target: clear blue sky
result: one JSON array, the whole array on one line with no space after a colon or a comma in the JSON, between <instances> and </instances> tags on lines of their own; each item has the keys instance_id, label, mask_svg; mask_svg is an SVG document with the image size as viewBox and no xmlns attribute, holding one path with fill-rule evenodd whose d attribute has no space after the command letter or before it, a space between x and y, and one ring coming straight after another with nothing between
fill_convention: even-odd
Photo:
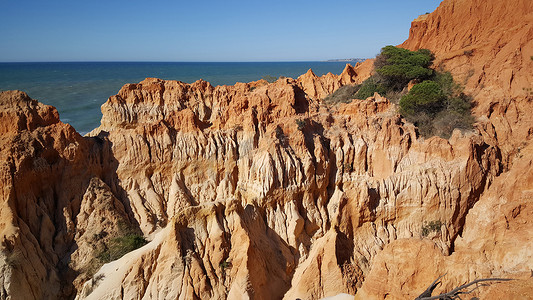
<instances>
[{"instance_id":1,"label":"clear blue sky","mask_svg":"<svg viewBox=\"0 0 533 300\"><path fill-rule=\"evenodd\" d=\"M235 0L201 1L166 1L110 0L104 1L52 0L48 1L0 0L0 61L6 62L11 61L298 61L375 56L381 47L390 44L396 45L407 39L411 21L419 15L433 11L442 0L378 0L340 1L290 0L251 1Z\"/></svg>"}]
</instances>

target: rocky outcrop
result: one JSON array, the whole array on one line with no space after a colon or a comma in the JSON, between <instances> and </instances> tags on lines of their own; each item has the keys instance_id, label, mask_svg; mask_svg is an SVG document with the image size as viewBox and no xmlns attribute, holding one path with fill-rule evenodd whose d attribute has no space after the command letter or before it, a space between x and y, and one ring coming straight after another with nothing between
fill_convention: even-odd
<instances>
[{"instance_id":1,"label":"rocky outcrop","mask_svg":"<svg viewBox=\"0 0 533 300\"><path fill-rule=\"evenodd\" d=\"M337 89L344 85L357 84L361 83L370 76L373 70L373 59L369 59L359 63L358 62L354 68L348 63L340 75L334 75L329 73L320 77L316 76L311 69L306 73L298 77L298 81L304 91L309 97L322 99Z\"/></svg>"},{"instance_id":2,"label":"rocky outcrop","mask_svg":"<svg viewBox=\"0 0 533 300\"><path fill-rule=\"evenodd\" d=\"M412 125L405 124L388 101L379 96L329 109L304 92L300 80L284 79L272 84L262 82L215 88L202 80L190 85L178 82L149 79L138 84L127 85L104 105L102 125L87 138L77 135L70 126L57 121L15 131L14 135L53 136L44 149L67 149L76 140L78 152L65 152L57 157L52 169L57 172L45 178L53 183L37 184L19 180L18 184L43 187L8 198L17 204L28 198L36 199L27 207L38 208L42 194L51 193L52 207L40 210L46 223L26 231L22 226L12 228L12 235L44 241L34 246L39 257L26 259L46 264L42 269L57 275L37 281L16 281L20 286L11 287L17 264L3 273L7 296L34 288L32 297L68 296L78 289L78 297L154 297L215 298L247 295L251 298L322 297L344 292L353 294L361 284L375 255L388 243L402 237L420 236L423 222L444 219L440 234L432 236L441 252L448 253L460 230L467 212L480 192L498 173L498 150L486 145L478 135L456 133L450 141L434 138L425 141L418 139ZM120 222L137 226L154 239L148 245L103 268L90 278L96 251L118 233ZM21 94L16 105L28 101L35 106L24 113L31 116L43 106ZM33 169L18 168L6 174L36 177ZM12 253L28 248L23 244L12 243L5 247ZM53 236L56 249L46 252L46 235ZM40 157L33 151L28 157ZM30 273L22 267L20 274ZM5 147L14 153L16 148Z\"/></svg>"},{"instance_id":3,"label":"rocky outcrop","mask_svg":"<svg viewBox=\"0 0 533 300\"><path fill-rule=\"evenodd\" d=\"M480 299L528 299L528 295L533 288L530 278L532 236L527 224L532 216L527 212L531 201L529 172L531 160L530 139L533 124L528 116L532 108L531 103L532 95L529 91L533 81L530 69L533 63L531 58L533 5L530 1L514 1L505 3L497 1L471 1L451 0L442 2L435 12L421 17L413 21L409 37L401 46L413 50L424 48L430 49L436 54L435 68L450 71L465 87L465 91L473 96L475 105L473 111L477 118L477 128L486 143L501 149L502 174L496 178L493 184L482 192L479 199L467 215L465 224L449 256L440 254L435 244L411 239L392 242L377 257L357 296L363 299L402 299L416 297L437 277L446 273L444 284L436 292L448 291L466 282L485 277L510 277L516 279L477 291Z\"/></svg>"},{"instance_id":4,"label":"rocky outcrop","mask_svg":"<svg viewBox=\"0 0 533 300\"><path fill-rule=\"evenodd\" d=\"M105 279L87 297L155 297L214 298L243 295L256 299L305 297L318 298L344 292L353 294L361 284L374 256L387 244L399 238L420 237L424 222L443 221L439 233L432 236L439 250L447 254L463 225L465 216L482 191L499 172L498 150L484 143L479 135L456 133L450 141L435 138L423 141L418 139L413 126L404 124L389 101L378 96L329 109L304 91L301 76L298 80L286 79L270 84L260 82L215 88L202 80L191 84L153 79L126 86L103 106L102 125L90 134L104 136L118 162L116 170L121 190L142 230L148 235L156 232L158 242L138 253L135 259L125 257L117 262L122 268L106 267L95 275ZM175 286L180 288L160 291L160 286ZM84 289L91 291L94 287L90 281Z\"/></svg>"},{"instance_id":5,"label":"rocky outcrop","mask_svg":"<svg viewBox=\"0 0 533 300\"><path fill-rule=\"evenodd\" d=\"M438 276L445 274L444 285L436 289L437 293L448 291L466 282L481 278L498 277L513 277L511 282L495 284L491 288L479 289L479 299L530 299L533 283L530 270L533 270L533 236L530 229L533 198L531 194L533 183L533 178L530 171L533 155L533 147L529 146L521 151L522 156L515 161L510 171L499 176L470 211L467 217L462 235L455 243L454 253L445 257L435 244L426 240L410 239L398 240L388 245L377 257L358 295L362 299L382 299L390 297L396 299L413 299Z\"/></svg>"},{"instance_id":6,"label":"rocky outcrop","mask_svg":"<svg viewBox=\"0 0 533 300\"><path fill-rule=\"evenodd\" d=\"M1 247L2 267L0 278L3 287L0 297L15 299L70 298L76 293L73 281L82 270L75 266L87 259L85 255L89 246L85 245L83 231L91 232L100 228L108 221L88 222L86 214L104 204L99 201L113 195L98 196L98 201L94 202L95 182L101 187L107 185L97 177L110 181L102 165L108 165L109 158L98 139L81 137L70 125L60 122L57 111L53 107L41 104L31 99L24 92L13 91L0 93L0 107L2 138L0 142L2 201L0 212L0 226L2 241ZM107 218L106 214L102 214L98 217ZM117 230L111 227L110 232ZM128 218L127 214L121 218ZM74 250L77 254L71 255Z\"/></svg>"},{"instance_id":7,"label":"rocky outcrop","mask_svg":"<svg viewBox=\"0 0 533 300\"><path fill-rule=\"evenodd\" d=\"M516 0L511 2L472 0L451 0L442 2L435 12L413 21L408 39L400 46L413 50L424 48L430 49L436 56L435 68L443 69L451 72L458 81L465 86L465 92L473 96L475 102L474 113L479 119L479 128L487 140L492 139L494 144L498 143L504 155L504 161L512 160L520 144L530 139L533 128L532 120L528 117L532 111L531 99L533 98L533 75L530 71L533 65L533 2L526 0Z\"/></svg>"}]
</instances>

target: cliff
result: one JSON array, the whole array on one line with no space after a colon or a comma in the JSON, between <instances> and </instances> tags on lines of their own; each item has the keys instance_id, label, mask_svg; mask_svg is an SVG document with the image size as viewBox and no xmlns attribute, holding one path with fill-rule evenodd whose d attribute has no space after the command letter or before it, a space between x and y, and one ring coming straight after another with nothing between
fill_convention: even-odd
<instances>
[{"instance_id":1,"label":"cliff","mask_svg":"<svg viewBox=\"0 0 533 300\"><path fill-rule=\"evenodd\" d=\"M363 299L404 298L416 296L415 290L421 280L428 285L439 276L447 272L448 281L453 278L448 288L482 277L512 277L514 281L495 285L481 293L481 299L530 299L533 283L531 279L533 238L530 227L532 212L531 178L530 173L532 156L530 139L533 128L531 120L533 75L529 70L533 67L533 2L519 0L510 2L453 0L443 1L436 11L413 21L408 39L400 46L411 50L430 49L436 56L434 68L449 71L465 88L465 92L473 96L474 102L473 112L476 117L476 129L486 143L500 149L503 173L496 178L493 184L482 192L479 199L468 214L461 234L454 244L454 249L450 256L440 254L431 243L424 241L394 241L379 254L358 295Z\"/></svg>"},{"instance_id":2,"label":"cliff","mask_svg":"<svg viewBox=\"0 0 533 300\"><path fill-rule=\"evenodd\" d=\"M530 101L533 96L533 73L530 71L533 67L533 2L526 0L505 1L489 0L456 0L452 1L444 1L433 13L412 22L409 37L401 46L413 50L424 48L429 49L436 54L435 68L450 71L459 82L465 86L465 92L473 96L475 101L474 114L479 118L479 129L488 139L492 138L494 143L498 143L504 154L504 161L512 159L521 143L529 139L533 130L532 120L528 116L532 113Z\"/></svg>"},{"instance_id":3,"label":"cliff","mask_svg":"<svg viewBox=\"0 0 533 300\"><path fill-rule=\"evenodd\" d=\"M24 92L12 91L0 93L0 107L2 140L0 142L2 202L0 213L0 228L2 239L0 256L2 260L0 279L3 287L0 297L15 299L29 299L67 297L73 293L73 281L78 269L74 264L85 264L86 256L75 259L76 253L91 252L91 248L96 246L102 241L86 244L83 232L91 232L104 229L111 233L116 230L111 217L114 213L113 209L120 208L122 204L115 199L116 208L102 210L108 203L93 200L99 200L100 189L108 187L99 178L111 181L105 166L109 157L97 139L81 137L70 125L62 123L55 108L41 104L31 99ZM92 212L99 212L104 221L90 222L83 215ZM117 212L129 222L134 221L122 213L123 209Z\"/></svg>"},{"instance_id":4,"label":"cliff","mask_svg":"<svg viewBox=\"0 0 533 300\"><path fill-rule=\"evenodd\" d=\"M329 107L320 100L345 84L360 83L371 74L373 61L367 61L352 67L349 64L340 75L317 76L311 70L297 79L279 78L274 84L263 81L215 87L202 80L189 84L150 78L137 84L127 84L101 107L103 115L100 126L83 138L70 125L61 122L55 109L41 104L18 91L0 93L0 131L1 191L0 297L13 299L317 299L347 293L362 299L415 299L435 278L447 272L440 292L481 277L504 277L516 280L476 290L476 295L484 299L518 298L533 290L530 270L533 269L531 218L533 146L528 142L530 94L517 91L532 75L526 72L532 62L529 58L531 4L516 0L517 5L499 5L496 1L445 0L435 12L413 22L410 38L402 46L413 49L430 48L437 56L437 67L448 69L461 79L461 70L472 67L475 73L466 80L467 90L475 96L476 129L468 132L455 131L448 141L438 137L420 139L414 126L399 116L396 106L377 94L367 99ZM103 251L109 250L115 238L131 233L144 235L150 243L102 266ZM503 55L519 41L518 55ZM512 82L499 78L512 67ZM455 20L469 11L469 22ZM503 59L498 72L494 60ZM498 47L497 40L513 46ZM462 41L472 35L469 47Z\"/></svg>"},{"instance_id":5,"label":"cliff","mask_svg":"<svg viewBox=\"0 0 533 300\"><path fill-rule=\"evenodd\" d=\"M436 138L423 141L417 139L413 126L405 124L388 101L380 96L329 109L305 92L301 79L313 75L309 72L298 80L284 79L272 84L259 83L241 84L231 87L213 87L202 80L191 84L153 79L126 86L103 106L102 125L90 134L105 136L118 162L117 173L121 189L144 233L148 235L166 226L173 229L157 233L159 243L133 259L126 257L115 264L123 266L118 272L103 270L104 278L122 278L112 288L104 281L93 292L96 298L124 294L127 299L149 294L160 297L209 298L248 296L256 299L307 297L318 298L342 292L354 293L361 282L372 258L386 244L398 238L420 236L421 224L427 220L448 220L434 240L443 252L448 253L472 202L500 170L491 163L498 160L498 150L483 143L479 136L457 132L451 142ZM161 294L160 286L180 287ZM155 258L156 265L138 265L141 261L153 264ZM131 281L142 274L145 280ZM220 267L230 262L232 267Z\"/></svg>"}]
</instances>

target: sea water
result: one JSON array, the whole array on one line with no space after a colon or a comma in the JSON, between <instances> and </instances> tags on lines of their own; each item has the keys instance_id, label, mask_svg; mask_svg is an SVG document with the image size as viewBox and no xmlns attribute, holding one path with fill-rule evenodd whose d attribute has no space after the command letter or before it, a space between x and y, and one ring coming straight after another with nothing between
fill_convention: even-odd
<instances>
[{"instance_id":1,"label":"sea water","mask_svg":"<svg viewBox=\"0 0 533 300\"><path fill-rule=\"evenodd\" d=\"M111 96L116 94L125 83L137 83L148 77L154 77L169 80L177 80L188 83L201 79L209 82L213 85L233 85L237 82L248 82L258 80L266 76L283 76L296 78L311 68L319 76L327 73L340 74L347 62L244 62L240 63L230 62L218 63L168 62L71 62L55 63L0 63L0 91L9 90L21 90L27 92L29 96L46 104L55 106L58 110L61 120L66 123L70 123L79 133L84 134L99 126L101 115L100 106Z\"/></svg>"}]
</instances>

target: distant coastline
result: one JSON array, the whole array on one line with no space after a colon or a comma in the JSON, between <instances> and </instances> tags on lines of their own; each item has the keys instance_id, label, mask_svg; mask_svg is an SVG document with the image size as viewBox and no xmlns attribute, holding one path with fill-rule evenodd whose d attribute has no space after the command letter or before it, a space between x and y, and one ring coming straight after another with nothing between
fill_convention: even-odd
<instances>
[{"instance_id":1,"label":"distant coastline","mask_svg":"<svg viewBox=\"0 0 533 300\"><path fill-rule=\"evenodd\" d=\"M353 62L357 63L358 62L362 62L366 60L368 58L345 58L341 59L334 59L326 60L326 62Z\"/></svg>"}]
</instances>

